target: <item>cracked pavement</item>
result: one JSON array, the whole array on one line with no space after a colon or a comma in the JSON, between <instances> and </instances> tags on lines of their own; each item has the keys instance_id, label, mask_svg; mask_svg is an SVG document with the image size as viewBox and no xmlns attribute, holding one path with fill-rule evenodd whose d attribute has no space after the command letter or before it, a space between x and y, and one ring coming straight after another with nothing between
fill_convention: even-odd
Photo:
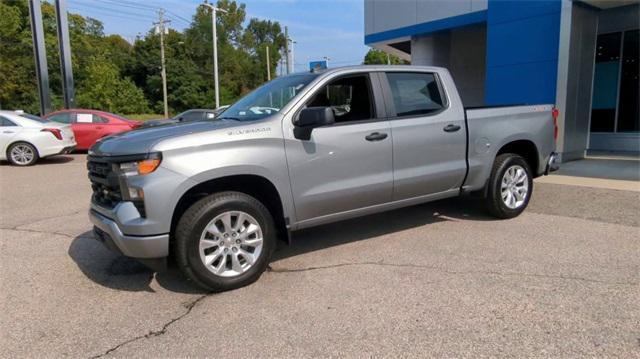
<instances>
[{"instance_id":1,"label":"cracked pavement","mask_svg":"<svg viewBox=\"0 0 640 359\"><path fill-rule=\"evenodd\" d=\"M89 191L83 154L48 159L36 167L15 168L0 164L0 329L0 357L277 357L504 356L567 357L590 356L640 357L640 193L550 184L537 184L530 207L520 218L499 222L485 215L477 201L456 199L422 205L297 232L292 246L282 245L266 273L253 285L230 292L209 295L190 285L176 272L154 273L136 262L110 252L92 238L87 215Z\"/></svg>"}]
</instances>

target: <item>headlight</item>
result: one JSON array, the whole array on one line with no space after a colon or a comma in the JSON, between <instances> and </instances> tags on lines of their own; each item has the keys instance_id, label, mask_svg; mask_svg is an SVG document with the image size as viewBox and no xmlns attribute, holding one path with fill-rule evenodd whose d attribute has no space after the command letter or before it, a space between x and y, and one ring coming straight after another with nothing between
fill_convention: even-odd
<instances>
[{"instance_id":1,"label":"headlight","mask_svg":"<svg viewBox=\"0 0 640 359\"><path fill-rule=\"evenodd\" d=\"M161 158L151 158L132 162L120 163L119 167L120 171L124 176L145 175L154 172L161 163Z\"/></svg>"}]
</instances>

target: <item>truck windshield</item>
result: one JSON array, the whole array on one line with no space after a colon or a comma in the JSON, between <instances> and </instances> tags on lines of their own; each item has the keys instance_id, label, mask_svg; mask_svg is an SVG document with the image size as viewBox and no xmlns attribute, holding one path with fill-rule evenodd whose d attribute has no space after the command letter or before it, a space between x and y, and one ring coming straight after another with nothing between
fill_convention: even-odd
<instances>
[{"instance_id":1,"label":"truck windshield","mask_svg":"<svg viewBox=\"0 0 640 359\"><path fill-rule=\"evenodd\" d=\"M228 119L242 121L249 121L261 119L279 112L294 97L314 79L319 75L309 73L307 74L298 74L277 78L265 84L242 98L220 114L217 119Z\"/></svg>"}]
</instances>

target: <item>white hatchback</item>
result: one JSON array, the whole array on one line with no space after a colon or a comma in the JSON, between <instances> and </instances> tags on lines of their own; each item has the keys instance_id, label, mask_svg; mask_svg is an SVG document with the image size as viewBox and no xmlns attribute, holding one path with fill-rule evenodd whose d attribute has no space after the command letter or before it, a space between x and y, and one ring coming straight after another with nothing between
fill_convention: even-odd
<instances>
[{"instance_id":1,"label":"white hatchback","mask_svg":"<svg viewBox=\"0 0 640 359\"><path fill-rule=\"evenodd\" d=\"M8 160L12 165L25 166L33 165L40 158L71 152L76 146L75 138L70 125L53 122L26 113L9 111L0 111L0 160Z\"/></svg>"}]
</instances>

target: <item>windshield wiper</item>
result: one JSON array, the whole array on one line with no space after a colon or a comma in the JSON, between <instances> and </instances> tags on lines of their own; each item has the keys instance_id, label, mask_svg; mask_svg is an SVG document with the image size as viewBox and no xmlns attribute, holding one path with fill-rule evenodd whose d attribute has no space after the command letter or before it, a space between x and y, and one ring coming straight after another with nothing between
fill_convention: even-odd
<instances>
[{"instance_id":1,"label":"windshield wiper","mask_svg":"<svg viewBox=\"0 0 640 359\"><path fill-rule=\"evenodd\" d=\"M242 121L241 119L234 117L219 117L214 119L221 120L229 120L238 121Z\"/></svg>"}]
</instances>

